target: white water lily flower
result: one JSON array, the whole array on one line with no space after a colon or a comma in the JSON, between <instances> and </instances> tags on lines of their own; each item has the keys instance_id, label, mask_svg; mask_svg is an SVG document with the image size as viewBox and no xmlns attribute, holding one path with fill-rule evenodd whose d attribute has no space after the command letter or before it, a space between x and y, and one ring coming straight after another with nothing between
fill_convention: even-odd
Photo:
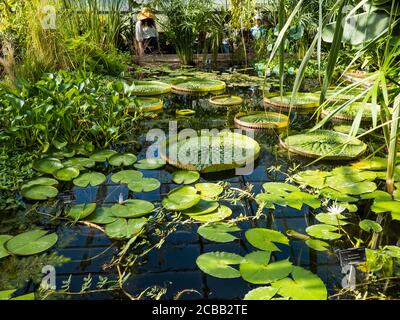
<instances>
[{"instance_id":1,"label":"white water lily flower","mask_svg":"<svg viewBox=\"0 0 400 320\"><path fill-rule=\"evenodd\" d=\"M341 206L337 204L333 204L333 205L327 207L327 210L329 214L335 215L340 214L344 211L346 210L346 208Z\"/></svg>"}]
</instances>

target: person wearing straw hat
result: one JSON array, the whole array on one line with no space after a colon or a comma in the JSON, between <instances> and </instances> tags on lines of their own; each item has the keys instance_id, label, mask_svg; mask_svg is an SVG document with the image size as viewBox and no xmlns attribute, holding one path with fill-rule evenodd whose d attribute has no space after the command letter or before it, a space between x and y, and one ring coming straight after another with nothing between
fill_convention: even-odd
<instances>
[{"instance_id":1,"label":"person wearing straw hat","mask_svg":"<svg viewBox=\"0 0 400 320\"><path fill-rule=\"evenodd\" d=\"M158 31L156 27L155 21L156 17L154 13L151 9L147 7L143 7L137 16L137 20L135 30L135 37L139 47L139 55L140 57L147 53L152 53L159 48L159 44L158 40L159 36Z\"/></svg>"}]
</instances>

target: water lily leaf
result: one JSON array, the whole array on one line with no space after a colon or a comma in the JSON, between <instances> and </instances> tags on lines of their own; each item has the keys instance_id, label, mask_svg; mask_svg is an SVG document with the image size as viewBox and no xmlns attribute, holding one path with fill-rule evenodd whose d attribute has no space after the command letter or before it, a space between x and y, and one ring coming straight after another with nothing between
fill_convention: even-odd
<instances>
[{"instance_id":1,"label":"water lily leaf","mask_svg":"<svg viewBox=\"0 0 400 320\"><path fill-rule=\"evenodd\" d=\"M279 290L275 288L269 287L259 287L248 292L245 296L243 300L270 300L277 294Z\"/></svg>"},{"instance_id":2,"label":"water lily leaf","mask_svg":"<svg viewBox=\"0 0 400 320\"><path fill-rule=\"evenodd\" d=\"M81 187L96 186L101 184L105 182L106 178L107 177L103 174L98 172L92 172L88 173L85 173L73 180L74 185Z\"/></svg>"},{"instance_id":3,"label":"water lily leaf","mask_svg":"<svg viewBox=\"0 0 400 320\"><path fill-rule=\"evenodd\" d=\"M9 300L10 300L13 295L17 290L15 289L10 289L12 290L8 290L0 291L0 301Z\"/></svg>"},{"instance_id":4,"label":"water lily leaf","mask_svg":"<svg viewBox=\"0 0 400 320\"><path fill-rule=\"evenodd\" d=\"M190 208L194 206L200 202L201 198L199 194L197 194L197 189L191 186L181 186L183 187L176 188L172 190L168 193L168 197L162 200L162 204L165 209L173 211L182 211Z\"/></svg>"},{"instance_id":5,"label":"water lily leaf","mask_svg":"<svg viewBox=\"0 0 400 320\"><path fill-rule=\"evenodd\" d=\"M340 206L348 210L349 211L347 212L354 213L358 211L358 209L357 205L353 204L345 203L346 202L342 202L338 204Z\"/></svg>"},{"instance_id":6,"label":"water lily leaf","mask_svg":"<svg viewBox=\"0 0 400 320\"><path fill-rule=\"evenodd\" d=\"M113 150L101 150L103 151L99 151L91 155L90 158L91 159L96 162L104 162L106 161L114 155L118 153L117 152Z\"/></svg>"},{"instance_id":7,"label":"water lily leaf","mask_svg":"<svg viewBox=\"0 0 400 320\"><path fill-rule=\"evenodd\" d=\"M180 184L191 184L199 180L200 176L199 172L195 171L177 171L172 174L172 179L175 183Z\"/></svg>"},{"instance_id":8,"label":"water lily leaf","mask_svg":"<svg viewBox=\"0 0 400 320\"><path fill-rule=\"evenodd\" d=\"M294 181L299 184L303 186L309 186L315 189L321 189L325 187L325 178L332 175L330 172L323 171L317 170L308 170L297 173L293 177Z\"/></svg>"},{"instance_id":9,"label":"water lily leaf","mask_svg":"<svg viewBox=\"0 0 400 320\"><path fill-rule=\"evenodd\" d=\"M67 217L68 217L76 221L81 220L89 216L95 211L96 207L96 203L91 203L89 204L79 204L72 207L70 209L68 212Z\"/></svg>"},{"instance_id":10,"label":"water lily leaf","mask_svg":"<svg viewBox=\"0 0 400 320\"><path fill-rule=\"evenodd\" d=\"M385 252L390 256L397 259L400 259L400 246L388 245L384 247Z\"/></svg>"},{"instance_id":11,"label":"water lily leaf","mask_svg":"<svg viewBox=\"0 0 400 320\"><path fill-rule=\"evenodd\" d=\"M325 240L334 240L339 239L342 235L335 232L339 229L336 227L331 225L321 224L317 224L311 226L306 229L306 233L313 237Z\"/></svg>"},{"instance_id":12,"label":"water lily leaf","mask_svg":"<svg viewBox=\"0 0 400 320\"><path fill-rule=\"evenodd\" d=\"M220 221L224 220L224 219L229 217L232 215L232 211L229 207L221 205L222 206L219 206L217 210L208 214L196 215L190 215L191 218L201 222L208 222L208 223Z\"/></svg>"},{"instance_id":13,"label":"water lily leaf","mask_svg":"<svg viewBox=\"0 0 400 320\"><path fill-rule=\"evenodd\" d=\"M367 219L365 219L359 222L359 227L363 230L367 232L376 232L378 233L382 231L383 230L380 224L375 221Z\"/></svg>"},{"instance_id":14,"label":"water lily leaf","mask_svg":"<svg viewBox=\"0 0 400 320\"><path fill-rule=\"evenodd\" d=\"M7 251L5 247L5 243L10 240L14 236L6 235L0 235L0 259L5 257L9 256L9 252Z\"/></svg>"},{"instance_id":15,"label":"water lily leaf","mask_svg":"<svg viewBox=\"0 0 400 320\"><path fill-rule=\"evenodd\" d=\"M287 260L282 260L277 262L269 263L271 252L265 251L256 251L246 255L240 265L240 272L243 279L248 282L255 284L267 284L286 277L290 274L293 268L292 263Z\"/></svg>"},{"instance_id":16,"label":"water lily leaf","mask_svg":"<svg viewBox=\"0 0 400 320\"><path fill-rule=\"evenodd\" d=\"M25 256L37 254L46 251L55 245L58 241L58 237L56 233L48 234L48 231L44 230L36 229L38 230L32 230L18 235L6 242L5 246L8 251L12 254Z\"/></svg>"},{"instance_id":17,"label":"water lily leaf","mask_svg":"<svg viewBox=\"0 0 400 320\"><path fill-rule=\"evenodd\" d=\"M358 162L351 164L356 168L362 170L371 170L375 171L386 170L387 166L387 159L382 158L378 157L373 157L368 159L364 159Z\"/></svg>"},{"instance_id":18,"label":"water lily leaf","mask_svg":"<svg viewBox=\"0 0 400 320\"><path fill-rule=\"evenodd\" d=\"M115 183L119 183L128 184L134 181L141 180L142 180L143 176L143 173L139 171L133 170L125 170L121 171L112 175L111 180Z\"/></svg>"},{"instance_id":19,"label":"water lily leaf","mask_svg":"<svg viewBox=\"0 0 400 320\"><path fill-rule=\"evenodd\" d=\"M54 173L54 177L59 180L62 181L70 181L79 176L80 172L79 169L72 167L68 167L59 170Z\"/></svg>"},{"instance_id":20,"label":"water lily leaf","mask_svg":"<svg viewBox=\"0 0 400 320\"><path fill-rule=\"evenodd\" d=\"M28 182L23 185L22 185L21 189L25 189L30 187L33 186L53 186L58 184L58 181L52 178L42 177L35 179Z\"/></svg>"},{"instance_id":21,"label":"water lily leaf","mask_svg":"<svg viewBox=\"0 0 400 320\"><path fill-rule=\"evenodd\" d=\"M262 228L253 228L246 231L245 235L248 242L255 247L261 250L270 251L281 251L273 242L287 245L289 244L289 240L286 236L279 232L274 230Z\"/></svg>"},{"instance_id":22,"label":"water lily leaf","mask_svg":"<svg viewBox=\"0 0 400 320\"><path fill-rule=\"evenodd\" d=\"M129 166L133 164L137 161L137 157L133 154L129 153L124 153L126 154L116 154L109 158L108 162L113 166Z\"/></svg>"},{"instance_id":23,"label":"water lily leaf","mask_svg":"<svg viewBox=\"0 0 400 320\"><path fill-rule=\"evenodd\" d=\"M95 166L95 161L92 159L80 157L81 158L73 158L63 162L64 167L72 167L76 168L80 170L83 170L87 168L91 168Z\"/></svg>"},{"instance_id":24,"label":"water lily leaf","mask_svg":"<svg viewBox=\"0 0 400 320\"><path fill-rule=\"evenodd\" d=\"M102 207L101 208L97 208L95 212L90 215L86 220L88 220L88 221L96 224L103 225L115 222L117 218L113 216L113 213L110 207Z\"/></svg>"},{"instance_id":25,"label":"water lily leaf","mask_svg":"<svg viewBox=\"0 0 400 320\"><path fill-rule=\"evenodd\" d=\"M345 184L337 185L334 188L340 192L351 195L360 195L365 193L369 193L374 191L377 189L377 185L373 182L369 181L363 181L361 182L349 182ZM331 185L329 186L333 188L333 186Z\"/></svg>"},{"instance_id":26,"label":"water lily leaf","mask_svg":"<svg viewBox=\"0 0 400 320\"><path fill-rule=\"evenodd\" d=\"M159 169L165 166L165 164L166 164L164 160L157 158L149 158L147 159L139 160L134 166L136 167L134 168L145 170L154 170Z\"/></svg>"},{"instance_id":27,"label":"water lily leaf","mask_svg":"<svg viewBox=\"0 0 400 320\"><path fill-rule=\"evenodd\" d=\"M269 193L280 196L284 197L290 192L300 191L296 186L285 183L277 182L269 182L263 184L263 187L266 192Z\"/></svg>"},{"instance_id":28,"label":"water lily leaf","mask_svg":"<svg viewBox=\"0 0 400 320\"><path fill-rule=\"evenodd\" d=\"M293 279L287 278L276 281L271 284L272 287L279 290L279 294L285 297L288 297L294 300L327 300L327 290L322 280L316 275L309 271L297 266L293 267L292 275Z\"/></svg>"},{"instance_id":29,"label":"water lily leaf","mask_svg":"<svg viewBox=\"0 0 400 320\"><path fill-rule=\"evenodd\" d=\"M58 191L55 187L51 186L33 185L33 186L25 188L21 191L21 195L26 198L28 199L35 200L47 200L56 197L58 193Z\"/></svg>"},{"instance_id":30,"label":"water lily leaf","mask_svg":"<svg viewBox=\"0 0 400 320\"><path fill-rule=\"evenodd\" d=\"M48 174L52 174L59 170L59 169L63 168L63 165L59 159L53 158L43 158L45 159L35 160L33 163L32 167L36 170L40 172Z\"/></svg>"},{"instance_id":31,"label":"water lily leaf","mask_svg":"<svg viewBox=\"0 0 400 320\"><path fill-rule=\"evenodd\" d=\"M237 226L225 223L215 223L199 226L197 233L207 240L221 243L225 243L230 242L238 238L230 234L232 232L236 232L241 230Z\"/></svg>"},{"instance_id":32,"label":"water lily leaf","mask_svg":"<svg viewBox=\"0 0 400 320\"><path fill-rule=\"evenodd\" d=\"M236 254L225 252L209 252L201 255L197 258L196 263L199 268L205 273L218 278L240 278L240 272L229 265L239 265L244 258Z\"/></svg>"},{"instance_id":33,"label":"water lily leaf","mask_svg":"<svg viewBox=\"0 0 400 320\"><path fill-rule=\"evenodd\" d=\"M18 296L14 298L10 299L11 300L17 300L22 301L35 300L35 293L33 292L28 294Z\"/></svg>"},{"instance_id":34,"label":"water lily leaf","mask_svg":"<svg viewBox=\"0 0 400 320\"><path fill-rule=\"evenodd\" d=\"M257 194L255 198L258 205L263 206L270 209L275 209L275 204L283 207L287 207L287 203L285 199L278 195L266 193L259 193L261 194Z\"/></svg>"},{"instance_id":35,"label":"water lily leaf","mask_svg":"<svg viewBox=\"0 0 400 320\"><path fill-rule=\"evenodd\" d=\"M320 193L324 198L341 202L354 202L358 201L358 199L354 197L348 195L339 191L335 190L331 188L324 188L322 189L321 189Z\"/></svg>"},{"instance_id":36,"label":"water lily leaf","mask_svg":"<svg viewBox=\"0 0 400 320\"><path fill-rule=\"evenodd\" d=\"M146 218L131 219L127 220L127 219L120 218L115 221L111 223L106 225L105 229L105 233L112 239L129 239L134 237L138 235L146 224L147 220Z\"/></svg>"},{"instance_id":37,"label":"water lily leaf","mask_svg":"<svg viewBox=\"0 0 400 320\"><path fill-rule=\"evenodd\" d=\"M360 195L360 198L363 199L373 199L381 201L391 201L392 199L391 195L388 193L381 190L375 190L375 191L368 193L367 193Z\"/></svg>"},{"instance_id":38,"label":"water lily leaf","mask_svg":"<svg viewBox=\"0 0 400 320\"><path fill-rule=\"evenodd\" d=\"M209 213L213 212L219 207L219 203L215 201L209 201L201 199L197 204L190 208L182 211L183 214L191 216L208 214Z\"/></svg>"},{"instance_id":39,"label":"water lily leaf","mask_svg":"<svg viewBox=\"0 0 400 320\"><path fill-rule=\"evenodd\" d=\"M341 226L346 225L349 223L345 221L344 221L347 217L343 215L339 214L324 213L320 213L315 216L315 217L319 222L330 225L337 226Z\"/></svg>"},{"instance_id":40,"label":"water lily leaf","mask_svg":"<svg viewBox=\"0 0 400 320\"><path fill-rule=\"evenodd\" d=\"M136 192L150 192L160 188L161 184L160 181L154 178L143 178L139 180L134 180L129 182L128 187L131 191Z\"/></svg>"},{"instance_id":41,"label":"water lily leaf","mask_svg":"<svg viewBox=\"0 0 400 320\"><path fill-rule=\"evenodd\" d=\"M112 211L112 215L116 217L123 218L138 218L153 212L154 208L155 208L153 204L151 202L143 200L135 199L131 199L133 200L129 200L124 204L123 205L119 204L114 205L111 209Z\"/></svg>"},{"instance_id":42,"label":"water lily leaf","mask_svg":"<svg viewBox=\"0 0 400 320\"><path fill-rule=\"evenodd\" d=\"M304 203L314 209L318 209L321 205L321 201L315 197L310 194L304 192L298 191L296 191L289 194L284 198L288 206L294 208L300 211Z\"/></svg>"},{"instance_id":43,"label":"water lily leaf","mask_svg":"<svg viewBox=\"0 0 400 320\"><path fill-rule=\"evenodd\" d=\"M329 244L328 243L321 240L313 239L308 239L310 240L306 240L305 242L307 246L317 251L328 251Z\"/></svg>"},{"instance_id":44,"label":"water lily leaf","mask_svg":"<svg viewBox=\"0 0 400 320\"><path fill-rule=\"evenodd\" d=\"M377 200L379 201L375 201L371 207L371 211L375 213L379 213L390 212L393 220L400 220L400 202L398 201L383 201Z\"/></svg>"},{"instance_id":45,"label":"water lily leaf","mask_svg":"<svg viewBox=\"0 0 400 320\"><path fill-rule=\"evenodd\" d=\"M221 185L213 183L197 183L199 184L195 184L195 188L199 191L202 198L202 199L207 200L213 200L218 198L222 193L224 189Z\"/></svg>"}]
</instances>

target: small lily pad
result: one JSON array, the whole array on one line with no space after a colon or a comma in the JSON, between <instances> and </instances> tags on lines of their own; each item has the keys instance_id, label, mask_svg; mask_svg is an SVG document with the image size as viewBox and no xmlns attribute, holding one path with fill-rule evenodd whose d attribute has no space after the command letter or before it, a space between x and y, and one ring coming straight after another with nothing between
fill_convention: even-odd
<instances>
[{"instance_id":1,"label":"small lily pad","mask_svg":"<svg viewBox=\"0 0 400 320\"><path fill-rule=\"evenodd\" d=\"M359 226L361 229L367 232L378 232L376 233L382 232L383 229L382 228L380 224L375 221L367 219L363 219L365 220L360 221Z\"/></svg>"},{"instance_id":2,"label":"small lily pad","mask_svg":"<svg viewBox=\"0 0 400 320\"><path fill-rule=\"evenodd\" d=\"M128 187L131 191L136 192L150 192L158 189L161 185L160 181L154 178L143 178L139 180L134 180L129 182Z\"/></svg>"},{"instance_id":3,"label":"small lily pad","mask_svg":"<svg viewBox=\"0 0 400 320\"><path fill-rule=\"evenodd\" d=\"M199 172L195 171L177 171L172 174L172 179L175 183L180 184L191 184L199 180L200 176Z\"/></svg>"},{"instance_id":4,"label":"small lily pad","mask_svg":"<svg viewBox=\"0 0 400 320\"><path fill-rule=\"evenodd\" d=\"M154 170L159 169L165 166L166 162L164 160L157 158L147 158L149 159L144 159L140 160L136 163L134 164L135 168L145 170Z\"/></svg>"},{"instance_id":5,"label":"small lily pad","mask_svg":"<svg viewBox=\"0 0 400 320\"><path fill-rule=\"evenodd\" d=\"M94 213L93 213L85 220L89 220L88 221L96 224L103 225L115 222L118 219L112 215L112 211L111 208L107 207L100 207L102 208L97 208Z\"/></svg>"},{"instance_id":6,"label":"small lily pad","mask_svg":"<svg viewBox=\"0 0 400 320\"><path fill-rule=\"evenodd\" d=\"M26 183L23 185L22 185L21 189L25 189L30 187L33 186L53 186L58 184L58 181L52 178L43 177L39 177Z\"/></svg>"},{"instance_id":7,"label":"small lily pad","mask_svg":"<svg viewBox=\"0 0 400 320\"><path fill-rule=\"evenodd\" d=\"M316 250L317 251L328 251L329 244L328 243L321 240L314 239L310 239L305 241L306 245L312 249Z\"/></svg>"},{"instance_id":8,"label":"small lily pad","mask_svg":"<svg viewBox=\"0 0 400 320\"><path fill-rule=\"evenodd\" d=\"M56 158L43 158L45 159L35 160L33 163L32 167L36 170L40 172L48 174L52 174L64 167L60 160Z\"/></svg>"},{"instance_id":9,"label":"small lily pad","mask_svg":"<svg viewBox=\"0 0 400 320\"><path fill-rule=\"evenodd\" d=\"M229 278L240 278L240 272L236 269L230 266L240 264L243 259L242 257L236 254L225 252L209 252L201 255L197 258L196 263L199 268L205 273L218 278L228 279Z\"/></svg>"},{"instance_id":10,"label":"small lily pad","mask_svg":"<svg viewBox=\"0 0 400 320\"><path fill-rule=\"evenodd\" d=\"M207 240L222 243L230 242L238 238L229 233L240 231L240 229L235 225L224 223L211 223L213 224L203 225L198 228L198 234Z\"/></svg>"},{"instance_id":11,"label":"small lily pad","mask_svg":"<svg viewBox=\"0 0 400 320\"><path fill-rule=\"evenodd\" d=\"M115 221L111 223L106 225L105 229L105 233L112 239L129 239L134 237L138 235L145 225L148 219L144 218L132 219L127 220L127 219L120 218Z\"/></svg>"},{"instance_id":12,"label":"small lily pad","mask_svg":"<svg viewBox=\"0 0 400 320\"><path fill-rule=\"evenodd\" d=\"M212 200L217 199L219 195L221 195L224 189L221 185L213 183L199 183L195 185L195 188L199 191L202 198L202 199L207 200Z\"/></svg>"},{"instance_id":13,"label":"small lily pad","mask_svg":"<svg viewBox=\"0 0 400 320\"><path fill-rule=\"evenodd\" d=\"M279 289L275 288L273 288L269 286L270 287L259 287L249 291L246 295L245 294L244 300L270 300L278 293Z\"/></svg>"},{"instance_id":14,"label":"small lily pad","mask_svg":"<svg viewBox=\"0 0 400 320\"><path fill-rule=\"evenodd\" d=\"M114 205L111 209L112 211L112 215L119 218L138 218L146 215L154 211L154 206L151 202L143 200L133 199L132 200L128 200L125 204L118 204Z\"/></svg>"},{"instance_id":15,"label":"small lily pad","mask_svg":"<svg viewBox=\"0 0 400 320\"><path fill-rule=\"evenodd\" d=\"M96 204L95 203L91 203L89 204L79 204L72 207L70 209L68 212L67 217L68 217L76 221L82 220L83 219L89 216L94 212L96 208Z\"/></svg>"},{"instance_id":16,"label":"small lily pad","mask_svg":"<svg viewBox=\"0 0 400 320\"><path fill-rule=\"evenodd\" d=\"M208 214L196 215L190 215L191 218L201 222L205 222L209 223L214 222L221 221L231 216L232 215L232 211L229 207L221 205L217 210Z\"/></svg>"},{"instance_id":17,"label":"small lily pad","mask_svg":"<svg viewBox=\"0 0 400 320\"><path fill-rule=\"evenodd\" d=\"M201 199L197 204L190 208L182 211L183 214L191 216L208 214L214 211L219 207L219 203L215 201L211 201L203 200Z\"/></svg>"},{"instance_id":18,"label":"small lily pad","mask_svg":"<svg viewBox=\"0 0 400 320\"><path fill-rule=\"evenodd\" d=\"M80 170L83 170L87 168L91 168L95 166L95 161L92 159L80 157L76 158L72 158L64 162L63 163L64 167L72 167L76 168Z\"/></svg>"},{"instance_id":19,"label":"small lily pad","mask_svg":"<svg viewBox=\"0 0 400 320\"><path fill-rule=\"evenodd\" d=\"M162 204L165 209L173 211L182 211L190 208L194 206L200 202L201 198L199 194L197 194L197 190L193 187L189 186L184 186L182 187L176 188L172 190L168 193L168 197L163 199Z\"/></svg>"},{"instance_id":20,"label":"small lily pad","mask_svg":"<svg viewBox=\"0 0 400 320\"><path fill-rule=\"evenodd\" d=\"M133 170L123 170L112 175L111 180L115 183L119 183L128 184L135 181L140 180L142 180L143 176L143 173L139 171Z\"/></svg>"},{"instance_id":21,"label":"small lily pad","mask_svg":"<svg viewBox=\"0 0 400 320\"><path fill-rule=\"evenodd\" d=\"M21 195L26 198L32 200L47 200L56 197L58 193L58 191L55 187L51 186L33 185L33 186L25 188L21 191Z\"/></svg>"},{"instance_id":22,"label":"small lily pad","mask_svg":"<svg viewBox=\"0 0 400 320\"><path fill-rule=\"evenodd\" d=\"M278 247L273 243L278 243L287 245L289 244L289 240L286 236L279 232L274 230L261 228L255 228L247 230L245 234L247 241L252 245L257 248L261 250L270 251L280 251Z\"/></svg>"},{"instance_id":23,"label":"small lily pad","mask_svg":"<svg viewBox=\"0 0 400 320\"><path fill-rule=\"evenodd\" d=\"M96 186L101 184L105 182L106 178L107 177L103 174L98 172L92 172L88 173L85 173L73 180L74 185L81 187Z\"/></svg>"},{"instance_id":24,"label":"small lily pad","mask_svg":"<svg viewBox=\"0 0 400 320\"><path fill-rule=\"evenodd\" d=\"M72 167L68 167L59 170L54 173L54 177L59 180L62 181L70 181L74 179L79 176L80 172L79 169Z\"/></svg>"},{"instance_id":25,"label":"small lily pad","mask_svg":"<svg viewBox=\"0 0 400 320\"><path fill-rule=\"evenodd\" d=\"M315 218L320 222L326 224L336 226L341 226L346 225L349 223L345 221L344 221L347 217L343 215L339 214L323 213L318 213Z\"/></svg>"},{"instance_id":26,"label":"small lily pad","mask_svg":"<svg viewBox=\"0 0 400 320\"><path fill-rule=\"evenodd\" d=\"M13 238L13 236L7 235L0 235L0 259L6 257L10 255L8 251L6 250L5 245L6 242Z\"/></svg>"},{"instance_id":27,"label":"small lily pad","mask_svg":"<svg viewBox=\"0 0 400 320\"><path fill-rule=\"evenodd\" d=\"M290 184L278 182L269 182L263 184L263 187L266 192L269 193L280 196L285 196L290 192L301 191L295 186Z\"/></svg>"},{"instance_id":28,"label":"small lily pad","mask_svg":"<svg viewBox=\"0 0 400 320\"><path fill-rule=\"evenodd\" d=\"M90 158L91 159L96 162L104 162L106 161L114 155L118 153L117 152L113 150L101 150L103 151L99 151L91 155Z\"/></svg>"},{"instance_id":29,"label":"small lily pad","mask_svg":"<svg viewBox=\"0 0 400 320\"><path fill-rule=\"evenodd\" d=\"M113 166L129 166L133 164L137 161L137 157L133 154L129 153L124 153L126 154L116 154L109 158L108 162Z\"/></svg>"},{"instance_id":30,"label":"small lily pad","mask_svg":"<svg viewBox=\"0 0 400 320\"><path fill-rule=\"evenodd\" d=\"M311 226L306 229L307 234L308 234L313 237L325 240L334 240L339 239L342 235L336 232L339 229L336 227L331 225L321 224L317 224Z\"/></svg>"},{"instance_id":31,"label":"small lily pad","mask_svg":"<svg viewBox=\"0 0 400 320\"><path fill-rule=\"evenodd\" d=\"M55 245L58 241L58 237L56 233L48 234L48 231L44 230L37 229L20 234L7 241L5 245L6 249L12 254L24 256L32 255L40 253L46 251Z\"/></svg>"}]
</instances>

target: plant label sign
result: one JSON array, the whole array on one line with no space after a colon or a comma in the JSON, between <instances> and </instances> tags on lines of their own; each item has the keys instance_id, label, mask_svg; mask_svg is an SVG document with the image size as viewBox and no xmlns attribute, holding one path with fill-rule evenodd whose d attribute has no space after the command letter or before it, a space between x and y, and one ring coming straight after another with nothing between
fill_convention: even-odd
<instances>
[{"instance_id":1,"label":"plant label sign","mask_svg":"<svg viewBox=\"0 0 400 320\"><path fill-rule=\"evenodd\" d=\"M365 248L353 248L349 249L339 250L339 254L340 262L341 266L358 264L366 261L366 253Z\"/></svg>"}]
</instances>

